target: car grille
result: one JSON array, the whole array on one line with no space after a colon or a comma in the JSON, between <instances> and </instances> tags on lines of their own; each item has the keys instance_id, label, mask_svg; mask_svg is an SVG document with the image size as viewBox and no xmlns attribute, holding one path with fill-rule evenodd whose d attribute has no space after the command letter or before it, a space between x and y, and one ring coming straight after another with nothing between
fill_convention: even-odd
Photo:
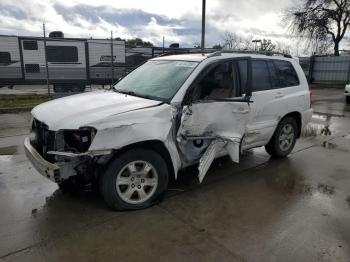
<instances>
[{"instance_id":1,"label":"car grille","mask_svg":"<svg viewBox=\"0 0 350 262\"><path fill-rule=\"evenodd\" d=\"M31 141L32 146L33 146L42 157L48 161L53 162L54 160L52 155L47 155L47 151L55 150L55 132L49 130L47 125L35 119L34 118L32 125L32 131L35 135Z\"/></svg>"}]
</instances>

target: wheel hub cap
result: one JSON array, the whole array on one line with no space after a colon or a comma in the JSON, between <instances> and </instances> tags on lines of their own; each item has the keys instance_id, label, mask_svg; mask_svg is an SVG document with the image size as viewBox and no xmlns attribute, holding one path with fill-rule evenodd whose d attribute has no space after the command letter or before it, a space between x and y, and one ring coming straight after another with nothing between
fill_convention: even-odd
<instances>
[{"instance_id":1,"label":"wheel hub cap","mask_svg":"<svg viewBox=\"0 0 350 262\"><path fill-rule=\"evenodd\" d=\"M131 162L125 165L117 175L116 184L117 193L122 199L124 201L131 204L139 204L144 202L151 198L157 188L158 182L158 175L153 165L148 162L139 160Z\"/></svg>"}]
</instances>

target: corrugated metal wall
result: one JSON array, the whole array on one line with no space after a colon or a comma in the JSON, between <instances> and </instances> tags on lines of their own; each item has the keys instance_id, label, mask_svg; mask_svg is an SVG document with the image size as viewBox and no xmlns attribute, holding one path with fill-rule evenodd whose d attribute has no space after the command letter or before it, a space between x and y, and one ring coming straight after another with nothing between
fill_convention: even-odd
<instances>
[{"instance_id":1,"label":"corrugated metal wall","mask_svg":"<svg viewBox=\"0 0 350 262\"><path fill-rule=\"evenodd\" d=\"M315 56L310 58L300 58L300 63L304 71L310 82L325 82L344 83L349 82L350 78L350 56L318 56L320 57Z\"/></svg>"}]
</instances>

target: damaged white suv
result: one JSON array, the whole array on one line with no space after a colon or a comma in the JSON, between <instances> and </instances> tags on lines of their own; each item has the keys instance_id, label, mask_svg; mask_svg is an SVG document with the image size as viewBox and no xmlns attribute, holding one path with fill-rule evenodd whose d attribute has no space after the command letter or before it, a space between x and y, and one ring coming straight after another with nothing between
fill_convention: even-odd
<instances>
[{"instance_id":1,"label":"damaged white suv","mask_svg":"<svg viewBox=\"0 0 350 262\"><path fill-rule=\"evenodd\" d=\"M33 109L32 133L25 141L25 153L39 173L62 186L73 179L86 183L98 183L101 194L110 208L117 210L146 208L161 199L167 189L170 176L177 178L178 171L187 166L199 163L199 181L202 181L215 157L229 155L233 162L239 163L241 150L264 146L267 152L274 157L285 157L291 152L302 129L311 118L310 95L306 78L297 61L281 56L272 56L253 54L216 52L212 54L200 54L178 55L155 58L139 67L116 84L112 90L91 92L59 99L42 104Z\"/></svg>"}]
</instances>

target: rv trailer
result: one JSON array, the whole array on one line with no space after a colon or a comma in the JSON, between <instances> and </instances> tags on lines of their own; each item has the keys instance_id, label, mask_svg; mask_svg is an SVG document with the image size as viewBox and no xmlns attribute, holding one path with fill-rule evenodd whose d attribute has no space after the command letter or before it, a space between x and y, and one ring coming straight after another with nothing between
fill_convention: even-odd
<instances>
[{"instance_id":1,"label":"rv trailer","mask_svg":"<svg viewBox=\"0 0 350 262\"><path fill-rule=\"evenodd\" d=\"M27 37L5 36L0 37L0 86L6 85L25 84L43 84L47 82L46 58L48 66L48 75L49 83L54 85L54 90L58 92L69 91L79 92L84 90L86 85L95 84L110 84L113 78L115 80L125 75L125 42L113 40L113 53L111 46L111 41L103 39L58 38L46 38L46 54L45 49L44 38L40 37Z\"/></svg>"}]
</instances>

